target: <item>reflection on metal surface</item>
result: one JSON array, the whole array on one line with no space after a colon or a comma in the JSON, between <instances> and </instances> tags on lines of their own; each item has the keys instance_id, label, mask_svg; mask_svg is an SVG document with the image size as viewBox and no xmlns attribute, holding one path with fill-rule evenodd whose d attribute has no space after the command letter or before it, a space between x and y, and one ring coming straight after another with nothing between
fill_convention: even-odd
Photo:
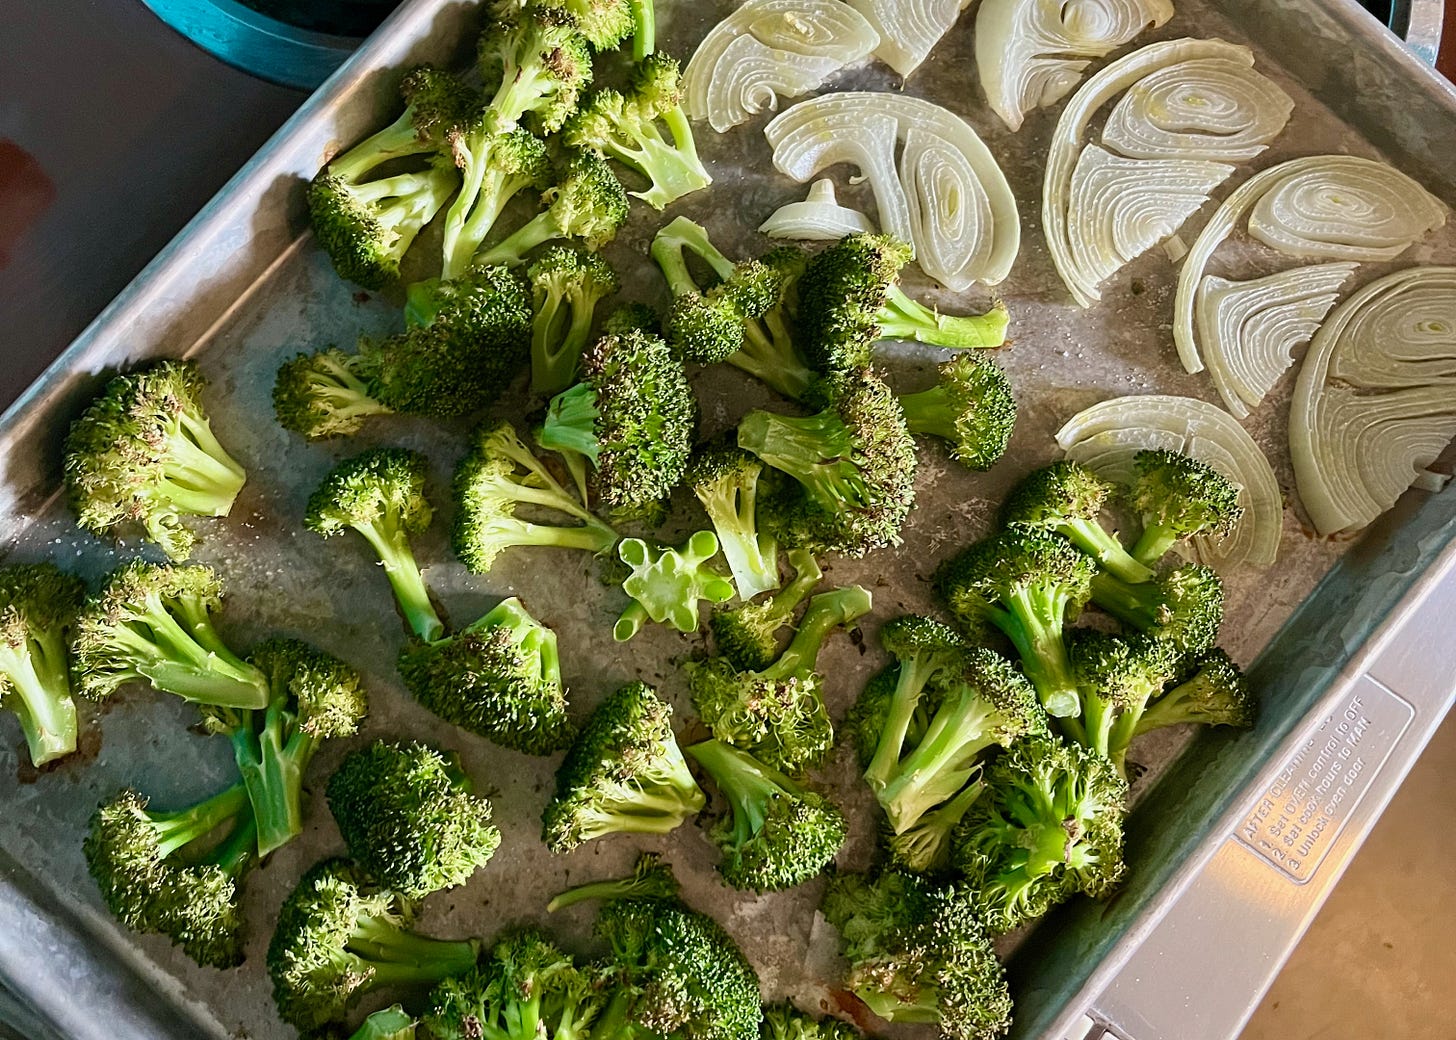
<instances>
[{"instance_id":1,"label":"reflection on metal surface","mask_svg":"<svg viewBox=\"0 0 1456 1040\"><path fill-rule=\"evenodd\" d=\"M1426 63L1435 66L1441 42L1445 7L1444 0L1397 0L1393 17L1403 15L1403 22L1392 21L1391 26L1405 41L1407 45Z\"/></svg>"}]
</instances>

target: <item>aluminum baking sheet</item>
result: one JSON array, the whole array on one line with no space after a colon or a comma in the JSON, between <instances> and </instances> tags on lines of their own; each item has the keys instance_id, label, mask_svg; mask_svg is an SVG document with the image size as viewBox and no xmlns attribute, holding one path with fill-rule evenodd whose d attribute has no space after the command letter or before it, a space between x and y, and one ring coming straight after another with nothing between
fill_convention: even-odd
<instances>
[{"instance_id":1,"label":"aluminum baking sheet","mask_svg":"<svg viewBox=\"0 0 1456 1040\"><path fill-rule=\"evenodd\" d=\"M322 159L391 113L390 88L402 66L464 55L476 14L468 5L418 0L401 8L4 418L0 523L15 560L49 556L94 578L148 548L133 540L112 545L78 534L54 492L63 430L106 374L134 360L161 355L194 355L213 382L209 398L215 429L248 469L250 480L228 521L205 524L198 559L219 569L230 588L221 628L237 647L278 632L306 637L352 661L369 676L373 709L361 739L410 734L456 750L493 804L505 839L495 859L465 888L429 899L420 924L434 934L491 936L507 924L541 919L546 897L568 884L625 871L639 847L662 849L680 872L688 902L718 916L751 954L769 997L792 996L807 1006L835 1006L835 936L814 913L820 885L760 898L731 891L716 880L713 849L694 826L662 839L611 838L555 858L538 843L539 815L556 761L523 757L441 724L409 700L393 676L393 658L404 637L385 584L358 538L318 539L299 524L307 495L333 462L370 444L407 444L431 456L439 518L416 551L451 620L466 624L502 596L517 595L561 636L563 663L578 715L620 682L641 677L679 705L686 740L698 735L678 665L704 643L653 627L624 647L610 641L611 622L626 602L580 555L522 551L507 555L487 578L468 576L449 554L447 480L466 431L400 418L376 422L352 441L308 445L275 426L268 401L274 369L290 353L393 329L399 305L341 283L304 231L300 189ZM83 753L37 777L28 769L14 728L0 745L0 789L11 807L0 820L0 911L17 927L0 930L0 974L65 1034L77 1037L291 1036L273 1014L262 956L278 904L308 864L342 849L319 789L345 748L326 745L313 770L306 832L247 879L244 908L254 925L245 966L225 973L196 967L162 938L130 936L107 918L81 861L80 838L95 803L132 784L164 805L188 802L221 785L230 768L227 744L191 732L192 714L179 702L138 690L87 716ZM1041 168L1056 111L1038 113L1014 136L981 107L971 57L970 15L905 87L961 113L986 139L1017 191L1025 232L1018 265L998 291L1011 309L1014 344L1001 355L1023 405L1009 458L988 475L968 474L927 445L904 546L862 561L830 561L826 580L871 586L877 605L860 638L835 638L824 657L832 709L841 714L881 658L874 637L880 618L932 606L924 579L937 560L988 530L994 505L1018 474L1055 456L1052 432L1081 407L1121 393L1181 393L1216 401L1209 383L1178 368L1169 331L1175 268L1160 250L1137 260L1106 285L1100 307L1076 309L1051 268L1038 222ZM1231 573L1226 648L1245 663L1276 641L1255 670L1269 703L1256 733L1236 740L1170 734L1136 750L1146 792L1171 762L1177 776L1210 761L1232 795L1360 641L1445 537L1446 502L1412 494L1402 507L1410 522L1384 524L1355 542L1317 542L1287 509L1280 562L1268 572ZM1259 66L1296 100L1286 133L1219 192L1274 161L1324 150L1386 156L1450 202L1456 105L1411 63L1362 28L1354 5L1189 3L1154 38L1215 35L1254 46ZM1140 914L1157 912L1161 885L1200 838L1216 797L1189 797L1162 785L1133 824L1133 876L1124 895L1106 906L1081 905L1051 919L1029 941L1037 956L1015 959L1022 1034L1035 1035L1100 966L1124 956ZM703 221L727 252L751 253L766 244L752 231L771 210L805 192L772 170L760 120L719 137L702 128L699 145L718 183L672 209ZM822 775L850 810L855 832L839 863L861 867L872 853L873 805L843 749ZM625 275L627 298L660 300L660 280L644 258L658 216L642 207L608 254ZM727 370L698 373L708 434L769 397ZM658 3L664 48L684 56L732 3ZM1289 493L1293 484L1285 438L1286 386L1248 424ZM892 382L908 390L925 384L939 352L900 345L884 351ZM876 65L842 73L829 89L899 89L889 70ZM1449 228L1402 257L1402 263L1456 261L1456 237ZM589 950L589 910L574 909L549 922L575 950ZM948 294L911 284L946 311L981 309L989 293ZM1219 265L1236 278L1254 273L1259 259L1238 247L1220 252ZM1287 47L1293 27L1328 46ZM1322 656L1294 674L1298 649L1315 647ZM41 973L30 935L43 935L49 966ZM523 398L502 412L520 420L529 406ZM1050 983L1035 964L1063 965ZM845 202L862 201L841 175ZM1322 581L1321 594L1286 624ZM1360 283L1386 268L1366 265Z\"/></svg>"}]
</instances>

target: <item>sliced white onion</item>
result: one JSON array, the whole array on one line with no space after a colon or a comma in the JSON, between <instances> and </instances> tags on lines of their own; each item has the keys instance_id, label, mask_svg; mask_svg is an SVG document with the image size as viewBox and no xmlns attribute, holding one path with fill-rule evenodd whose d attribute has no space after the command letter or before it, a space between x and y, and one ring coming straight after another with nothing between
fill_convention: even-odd
<instances>
[{"instance_id":1,"label":"sliced white onion","mask_svg":"<svg viewBox=\"0 0 1456 1040\"><path fill-rule=\"evenodd\" d=\"M976 16L975 51L980 79L991 108L1013 132L1020 127L1027 112L1059 101L1076 86L1093 58L1102 57L1125 44L1146 29L1164 24L1174 13L1170 0L982 0Z\"/></svg>"},{"instance_id":2,"label":"sliced white onion","mask_svg":"<svg viewBox=\"0 0 1456 1040\"><path fill-rule=\"evenodd\" d=\"M876 30L881 40L874 54L903 78L908 78L923 62L935 45L954 25L960 13L969 4L963 0L847 0Z\"/></svg>"},{"instance_id":3,"label":"sliced white onion","mask_svg":"<svg viewBox=\"0 0 1456 1040\"><path fill-rule=\"evenodd\" d=\"M1393 505L1456 436L1456 268L1433 266L1403 269L1365 286L1337 307L1314 336L1298 376L1290 416L1291 449L1299 493L1318 533L1325 535L1364 527Z\"/></svg>"},{"instance_id":4,"label":"sliced white onion","mask_svg":"<svg viewBox=\"0 0 1456 1040\"><path fill-rule=\"evenodd\" d=\"M1225 411L1200 400L1178 396L1146 395L1117 398L1094 405L1071 418L1055 436L1067 456L1119 482L1130 483L1133 475L1132 459L1138 450L1157 448L1181 451L1216 468L1240 486L1244 515L1231 533L1222 539L1200 537L1193 541L1200 560L1215 567L1244 563L1263 568L1276 562L1282 531L1283 504L1272 466L1250 435Z\"/></svg>"},{"instance_id":5,"label":"sliced white onion","mask_svg":"<svg viewBox=\"0 0 1456 1040\"><path fill-rule=\"evenodd\" d=\"M1243 419L1259 405L1272 387L1294 363L1294 351L1309 340L1337 300L1340 287L1359 266L1353 263L1330 263L1290 269L1254 280L1239 282L1208 275L1200 284L1194 309L1197 332L1211 378L1231 413Z\"/></svg>"},{"instance_id":6,"label":"sliced white onion","mask_svg":"<svg viewBox=\"0 0 1456 1040\"><path fill-rule=\"evenodd\" d=\"M880 43L879 33L857 10L841 0L748 0L711 30L691 59L684 74L684 107L691 119L706 120L720 133L763 111L776 111L779 99L797 97L819 87L833 72L868 57Z\"/></svg>"},{"instance_id":7,"label":"sliced white onion","mask_svg":"<svg viewBox=\"0 0 1456 1040\"><path fill-rule=\"evenodd\" d=\"M1179 274L1174 306L1173 338L1186 371L1203 371L1205 356L1221 394L1235 413L1246 416L1293 360L1292 355L1271 378L1242 381L1236 373L1263 365L1272 355L1254 361L1237 357L1253 340L1212 339L1215 330L1231 328L1222 319L1199 312L1208 298L1202 286L1204 271L1215 251L1236 229L1247 213L1249 233L1267 245L1296 257L1357 261L1390 259L1445 221L1445 208L1422 187L1392 166L1369 159L1340 155L1318 155L1291 160L1258 173L1233 192L1215 212L1196 239ZM1297 268L1289 275L1288 298L1314 301L1338 286L1330 268L1310 268L1306 277ZM1305 310L1309 336L1329 310ZM1296 284L1304 276L1312 283L1301 292ZM1291 352L1304 339L1289 342Z\"/></svg>"},{"instance_id":8,"label":"sliced white onion","mask_svg":"<svg viewBox=\"0 0 1456 1040\"><path fill-rule=\"evenodd\" d=\"M1214 161L1205 169L1210 175L1217 160L1246 158L1262 149L1283 126L1293 103L1275 84L1253 70L1253 55L1248 49L1219 40L1180 39L1150 45L1113 62L1087 80L1064 109L1052 139L1044 178L1043 221L1053 262L1077 302L1085 308L1101 297L1097 286L1105 277L1106 246L1075 237L1070 229L1071 195L1086 130L1094 114L1120 93L1129 92L1116 107L1103 134L1102 142L1128 158L1176 159L1180 163ZM1165 189L1175 198L1169 203L1147 202L1145 208L1159 212L1164 220L1185 209L1192 182L1185 167L1145 166L1142 190L1151 200L1164 192L1160 169L1177 170L1178 178ZM1079 227L1106 226L1106 220L1083 217Z\"/></svg>"},{"instance_id":9,"label":"sliced white onion","mask_svg":"<svg viewBox=\"0 0 1456 1040\"><path fill-rule=\"evenodd\" d=\"M811 185L807 198L801 202L787 204L777 210L760 226L759 231L772 238L818 241L836 241L855 233L874 233L876 229L872 221L861 211L841 205L838 201L835 186L831 180L821 179Z\"/></svg>"},{"instance_id":10,"label":"sliced white onion","mask_svg":"<svg viewBox=\"0 0 1456 1040\"><path fill-rule=\"evenodd\" d=\"M912 244L923 272L957 292L977 282L993 285L1005 279L1020 248L1020 222L1014 195L990 151L967 122L945 109L916 97L880 92L844 92L804 101L775 118L766 129L777 169L803 183L836 163L851 163L871 185L882 230ZM905 144L897 165L894 151L901 140Z\"/></svg>"}]
</instances>

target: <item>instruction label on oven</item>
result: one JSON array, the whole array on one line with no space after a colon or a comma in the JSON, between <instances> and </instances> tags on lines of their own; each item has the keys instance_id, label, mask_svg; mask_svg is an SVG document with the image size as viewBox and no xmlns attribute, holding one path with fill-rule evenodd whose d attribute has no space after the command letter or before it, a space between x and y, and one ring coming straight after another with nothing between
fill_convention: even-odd
<instances>
[{"instance_id":1,"label":"instruction label on oven","mask_svg":"<svg viewBox=\"0 0 1456 1040\"><path fill-rule=\"evenodd\" d=\"M1309 740L1295 753L1237 830L1238 840L1300 885L1311 880L1354 810L1414 717L1414 707L1366 675L1358 680L1348 700L1322 720Z\"/></svg>"}]
</instances>

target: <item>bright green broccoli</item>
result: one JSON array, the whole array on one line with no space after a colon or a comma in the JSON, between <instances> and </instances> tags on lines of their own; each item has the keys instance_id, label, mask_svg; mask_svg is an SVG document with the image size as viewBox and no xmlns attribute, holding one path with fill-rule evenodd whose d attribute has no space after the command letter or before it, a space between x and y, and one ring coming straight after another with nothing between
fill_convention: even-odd
<instances>
[{"instance_id":1,"label":"bright green broccoli","mask_svg":"<svg viewBox=\"0 0 1456 1040\"><path fill-rule=\"evenodd\" d=\"M412 642L401 652L398 664L400 675L412 695L436 716L506 747L533 755L547 755L563 748L571 736L556 634L533 618L516 598L508 598L461 631L431 642Z\"/></svg>"},{"instance_id":2,"label":"bright green broccoli","mask_svg":"<svg viewBox=\"0 0 1456 1040\"><path fill-rule=\"evenodd\" d=\"M973 354L960 354L939 367L939 383L927 390L900 396L899 400L911 434L937 437L947 442L952 457L972 470L986 471L1004 455L1016 421L1017 405L1011 386L1002 370L992 360Z\"/></svg>"},{"instance_id":3,"label":"bright green broccoli","mask_svg":"<svg viewBox=\"0 0 1456 1040\"><path fill-rule=\"evenodd\" d=\"M452 127L447 136L449 148L461 170L460 191L448 209L443 224L441 278L449 280L465 277L509 201L524 191L543 192L551 187L555 174L544 142L529 131L517 128L503 132L493 131L494 113L489 109L479 109L469 118Z\"/></svg>"},{"instance_id":4,"label":"bright green broccoli","mask_svg":"<svg viewBox=\"0 0 1456 1040\"><path fill-rule=\"evenodd\" d=\"M464 976L446 980L434 989L425 1021L434 1040L582 1040L599 1035L590 1027L608 997L596 984L590 973L579 969L567 955L536 930L525 930L502 937L479 967Z\"/></svg>"},{"instance_id":5,"label":"bright green broccoli","mask_svg":"<svg viewBox=\"0 0 1456 1040\"><path fill-rule=\"evenodd\" d=\"M401 260L422 229L433 219L461 182L444 135L480 101L474 92L452 74L424 64L408 72L399 85L407 110L393 123L329 162L311 182L306 196L314 232L341 277L369 289L381 289L399 282ZM414 157L418 168L375 177L383 166Z\"/></svg>"},{"instance_id":6,"label":"bright green broccoli","mask_svg":"<svg viewBox=\"0 0 1456 1040\"><path fill-rule=\"evenodd\" d=\"M198 963L223 968L242 962L243 920L238 904L238 883L244 871L256 859L255 830L247 792L240 783L190 807L167 813L149 811L147 797L128 790L101 806L93 816L83 848L88 867L109 910L127 927L137 931L167 935Z\"/></svg>"},{"instance_id":7,"label":"bright green broccoli","mask_svg":"<svg viewBox=\"0 0 1456 1040\"><path fill-rule=\"evenodd\" d=\"M689 746L685 752L708 773L728 803L728 812L708 833L723 853L719 873L735 888L760 892L776 891L797 886L815 878L842 848L847 836L847 822L836 804L755 759L748 753L715 739Z\"/></svg>"},{"instance_id":8,"label":"bright green broccoli","mask_svg":"<svg viewBox=\"0 0 1456 1040\"><path fill-rule=\"evenodd\" d=\"M900 542L900 532L913 504L916 458L914 443L896 398L886 385L869 371L831 376L819 387L827 408L809 417L786 416L764 411L749 412L738 428L738 445L794 479L772 505L770 529L785 543L825 551L837 551L856 556Z\"/></svg>"},{"instance_id":9,"label":"bright green broccoli","mask_svg":"<svg viewBox=\"0 0 1456 1040\"><path fill-rule=\"evenodd\" d=\"M1217 470L1205 463L1178 452L1163 450L1143 450L1134 455L1136 474L1131 494L1132 505L1142 518L1143 532L1131 551L1134 557L1148 566L1155 564L1177 541L1200 534L1227 534L1243 515L1243 508L1239 503L1241 488Z\"/></svg>"},{"instance_id":10,"label":"bright green broccoli","mask_svg":"<svg viewBox=\"0 0 1456 1040\"><path fill-rule=\"evenodd\" d=\"M728 442L716 442L697 450L690 463L686 479L711 521L721 549L732 573L738 596L746 602L761 594L779 588L777 543L768 533L759 531L757 521L757 488L764 466L756 457Z\"/></svg>"},{"instance_id":11,"label":"bright green broccoli","mask_svg":"<svg viewBox=\"0 0 1456 1040\"><path fill-rule=\"evenodd\" d=\"M764 1006L764 1020L759 1040L859 1040L861 1034L852 1025L833 1018L817 1019L785 1002Z\"/></svg>"},{"instance_id":12,"label":"bright green broccoli","mask_svg":"<svg viewBox=\"0 0 1456 1040\"><path fill-rule=\"evenodd\" d=\"M1063 634L1064 625L1074 619L1087 599L1096 564L1062 537L1032 528L1014 528L981 540L941 565L935 578L939 593L955 621L968 635L977 636L991 623L1008 637L1019 654L1023 668L1049 714L1061 718L1079 713L1078 691L1068 662Z\"/></svg>"},{"instance_id":13,"label":"bright green broccoli","mask_svg":"<svg viewBox=\"0 0 1456 1040\"><path fill-rule=\"evenodd\" d=\"M542 134L556 133L577 107L581 91L590 83L593 73L590 47L568 5L550 0L531 0L520 5L515 17L499 17L488 25L478 42L478 66L490 97L486 127L492 133L512 130L526 116Z\"/></svg>"},{"instance_id":14,"label":"bright green broccoli","mask_svg":"<svg viewBox=\"0 0 1456 1040\"><path fill-rule=\"evenodd\" d=\"M871 592L857 585L820 594L811 599L791 643L770 667L756 671L741 671L725 658L714 657L687 665L689 687L699 715L717 739L749 752L770 768L794 775L822 762L833 746L833 730L823 696L824 676L817 668L817 659L825 639L836 628L849 625L872 609Z\"/></svg>"},{"instance_id":15,"label":"bright green broccoli","mask_svg":"<svg viewBox=\"0 0 1456 1040\"><path fill-rule=\"evenodd\" d=\"M1139 635L1124 637L1085 629L1077 630L1069 643L1070 658L1081 694L1081 715L1057 720L1064 733L1071 739L1113 762L1123 774L1126 752L1146 707L1175 676L1181 655L1166 642Z\"/></svg>"},{"instance_id":16,"label":"bright green broccoli","mask_svg":"<svg viewBox=\"0 0 1456 1040\"><path fill-rule=\"evenodd\" d=\"M644 303L634 301L618 305L602 322L602 336L617 336L632 332L640 333L660 338L662 334L661 319L655 309Z\"/></svg>"},{"instance_id":17,"label":"bright green broccoli","mask_svg":"<svg viewBox=\"0 0 1456 1040\"><path fill-rule=\"evenodd\" d=\"M574 741L556 775L556 794L543 812L543 841L554 852L567 852L585 842L612 833L667 833L704 808L705 797L693 778L670 726L672 711L647 684L632 683L619 689L599 704Z\"/></svg>"},{"instance_id":18,"label":"bright green broccoli","mask_svg":"<svg viewBox=\"0 0 1456 1040\"><path fill-rule=\"evenodd\" d=\"M203 723L210 732L227 736L232 742L235 759L252 803L259 855L266 855L290 841L303 831L303 778L321 742L353 735L368 709L360 675L345 663L297 639L273 638L257 646L248 659L267 679L271 695L267 707L258 711L204 706Z\"/></svg>"},{"instance_id":19,"label":"bright green broccoli","mask_svg":"<svg viewBox=\"0 0 1456 1040\"><path fill-rule=\"evenodd\" d=\"M350 1040L415 1040L417 1023L413 1017L404 1011L401 1005L395 1004L388 1008L375 1012L367 1017L358 1030L351 1036Z\"/></svg>"},{"instance_id":20,"label":"bright green broccoli","mask_svg":"<svg viewBox=\"0 0 1456 1040\"><path fill-rule=\"evenodd\" d=\"M223 590L219 577L207 567L163 565L134 561L109 574L98 592L87 600L77 620L72 650L78 691L93 700L107 699L125 682L144 681L162 691L200 705L257 710L266 708L272 697L267 677L255 666L242 660L224 643L214 627L212 617L220 608Z\"/></svg>"},{"instance_id":21,"label":"bright green broccoli","mask_svg":"<svg viewBox=\"0 0 1456 1040\"><path fill-rule=\"evenodd\" d=\"M410 537L427 529L434 513L423 491L428 461L416 452L398 448L374 448L346 460L331 470L308 501L304 523L311 530L327 539L351 527L364 537L379 558L410 631L426 642L441 638L445 628L432 603L410 545Z\"/></svg>"},{"instance_id":22,"label":"bright green broccoli","mask_svg":"<svg viewBox=\"0 0 1456 1040\"><path fill-rule=\"evenodd\" d=\"M1130 555L1116 535L1103 527L1099 520L1101 513L1117 492L1116 486L1086 467L1070 460L1062 460L1032 472L1020 481L1003 503L1002 519L1005 524L1034 527L1062 535L1096 560L1101 569L1121 582L1142 583L1153 578L1153 572Z\"/></svg>"},{"instance_id":23,"label":"bright green broccoli","mask_svg":"<svg viewBox=\"0 0 1456 1040\"><path fill-rule=\"evenodd\" d=\"M1099 898L1111 892L1123 875L1122 832L1127 786L1111 762L1079 746L1048 738L1032 738L1016 744L986 769L984 793L970 809L955 836L954 861L977 894L986 928L997 935L1038 917L1076 892Z\"/></svg>"},{"instance_id":24,"label":"bright green broccoli","mask_svg":"<svg viewBox=\"0 0 1456 1040\"><path fill-rule=\"evenodd\" d=\"M549 242L565 239L578 239L588 250L595 250L613 240L628 216L629 204L625 191L603 159L589 153L573 155L565 164L558 183L543 194L546 209L502 241L477 254L479 265L519 265L530 251Z\"/></svg>"},{"instance_id":25,"label":"bright green broccoli","mask_svg":"<svg viewBox=\"0 0 1456 1040\"><path fill-rule=\"evenodd\" d=\"M795 571L795 578L769 598L756 602L746 602L736 608L714 611L709 620L718 653L737 669L747 671L760 671L770 666L780 653L779 632L792 623L794 613L802 602L809 597L822 579L822 572L812 552L792 548L785 555Z\"/></svg>"},{"instance_id":26,"label":"bright green broccoli","mask_svg":"<svg viewBox=\"0 0 1456 1040\"><path fill-rule=\"evenodd\" d=\"M825 372L857 371L870 363L874 344L881 339L913 340L936 346L956 349L1000 347L1005 342L1008 325L1007 309L999 303L986 314L971 316L944 316L909 298L898 286L899 273L914 255L909 246L890 237L860 233L848 236L813 257L799 279L796 341L811 365Z\"/></svg>"},{"instance_id":27,"label":"bright green broccoli","mask_svg":"<svg viewBox=\"0 0 1456 1040\"><path fill-rule=\"evenodd\" d=\"M1243 673L1222 649L1215 649L1194 659L1175 685L1150 702L1137 721L1132 736L1136 737L1156 729L1184 723L1249 728L1254 724L1257 711L1257 699Z\"/></svg>"},{"instance_id":28,"label":"bright green broccoli","mask_svg":"<svg viewBox=\"0 0 1456 1040\"><path fill-rule=\"evenodd\" d=\"M0 706L16 714L35 767L70 755L76 749L78 734L77 711L72 697L68 643L86 595L85 583L48 562L36 564L18 564L0 568Z\"/></svg>"},{"instance_id":29,"label":"bright green broccoli","mask_svg":"<svg viewBox=\"0 0 1456 1040\"><path fill-rule=\"evenodd\" d=\"M641 333L627 333L602 339L582 354L582 381L552 399L538 440L542 446L588 462L593 473L592 487L602 508L612 515L629 515L651 510L683 480L690 456L698 417L697 403L682 365L660 339Z\"/></svg>"},{"instance_id":30,"label":"bright green broccoli","mask_svg":"<svg viewBox=\"0 0 1456 1040\"><path fill-rule=\"evenodd\" d=\"M72 423L64 448L64 476L69 501L81 527L101 535L136 523L172 560L186 559L191 553L197 537L181 520L187 516L227 516L246 479L244 470L215 438L200 396L206 381L194 362L168 359L111 379L82 415Z\"/></svg>"},{"instance_id":31,"label":"bright green broccoli","mask_svg":"<svg viewBox=\"0 0 1456 1040\"><path fill-rule=\"evenodd\" d=\"M619 558L631 570L621 587L633 600L614 626L614 638L619 642L628 641L638 633L648 620L688 633L696 632L699 626L699 602L721 603L734 597L734 584L707 565L718 553L718 540L710 530L694 533L681 547L658 547L638 538L623 539L618 546Z\"/></svg>"},{"instance_id":32,"label":"bright green broccoli","mask_svg":"<svg viewBox=\"0 0 1456 1040\"><path fill-rule=\"evenodd\" d=\"M1222 581L1213 569L1197 564L1187 564L1160 574L1151 581L1133 584L1118 580L1110 573L1101 573L1092 578L1091 597L1093 603L1125 624L1152 637L1167 641L1184 654L1200 654L1213 646L1223 618L1224 591Z\"/></svg>"},{"instance_id":33,"label":"bright green broccoli","mask_svg":"<svg viewBox=\"0 0 1456 1040\"><path fill-rule=\"evenodd\" d=\"M842 951L851 964L845 985L882 1018L895 1023L936 1023L947 1040L997 1040L1010 1025L1012 1005L1005 976L981 921L975 891L963 885L936 885L920 877L896 870L885 870L873 877L845 872L832 877L820 908L840 934Z\"/></svg>"},{"instance_id":34,"label":"bright green broccoli","mask_svg":"<svg viewBox=\"0 0 1456 1040\"><path fill-rule=\"evenodd\" d=\"M391 984L432 983L470 971L475 965L480 947L476 940L450 941L424 937L406 929L407 917L394 892L374 886L357 868L340 859L322 861L306 873L283 904L266 958L280 1017L306 1033L342 1017L351 998Z\"/></svg>"},{"instance_id":35,"label":"bright green broccoli","mask_svg":"<svg viewBox=\"0 0 1456 1040\"><path fill-rule=\"evenodd\" d=\"M625 164L650 181L648 190L630 193L660 211L675 200L709 186L713 182L698 155L690 121L684 111L679 62L665 55L655 54L635 65L632 84L625 94L613 89L600 89L587 98L564 126L564 142L572 148L597 152Z\"/></svg>"},{"instance_id":36,"label":"bright green broccoli","mask_svg":"<svg viewBox=\"0 0 1456 1040\"><path fill-rule=\"evenodd\" d=\"M500 842L500 831L491 824L491 802L474 794L472 784L454 753L442 753L422 743L376 741L347 755L327 783L327 801L352 860L382 885L408 899L421 899L434 892L461 885L490 860Z\"/></svg>"},{"instance_id":37,"label":"bright green broccoli","mask_svg":"<svg viewBox=\"0 0 1456 1040\"><path fill-rule=\"evenodd\" d=\"M561 247L547 250L527 271L533 289L535 308L532 336L532 390L541 394L554 394L566 389L576 381L581 354L588 344L595 310L599 302L619 291L620 281L610 265L597 254Z\"/></svg>"},{"instance_id":38,"label":"bright green broccoli","mask_svg":"<svg viewBox=\"0 0 1456 1040\"><path fill-rule=\"evenodd\" d=\"M629 0L629 5L633 15L634 26L633 31L633 59L639 63L655 52L655 0Z\"/></svg>"}]
</instances>

